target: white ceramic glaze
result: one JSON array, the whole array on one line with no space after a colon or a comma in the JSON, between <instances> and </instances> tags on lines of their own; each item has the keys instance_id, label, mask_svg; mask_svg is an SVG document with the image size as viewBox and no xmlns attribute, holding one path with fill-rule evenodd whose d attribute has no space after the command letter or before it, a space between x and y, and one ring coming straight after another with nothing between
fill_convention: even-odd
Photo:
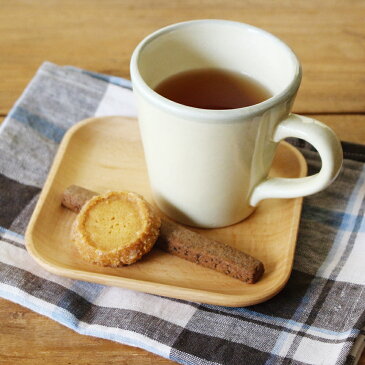
<instances>
[{"instance_id":1,"label":"white ceramic glaze","mask_svg":"<svg viewBox=\"0 0 365 365\"><path fill-rule=\"evenodd\" d=\"M179 222L200 227L222 227L238 222L249 216L260 201L269 198L291 198L315 193L325 188L338 174L342 161L341 145L332 130L320 122L290 113L301 79L301 68L298 59L288 46L269 33L246 24L222 20L198 20L171 25L152 34L143 40L133 53L131 63L131 77L137 101L139 123L151 187L157 204L162 211ZM220 67L244 73L259 81L271 91L274 96L263 102L249 107L227 110L209 110L190 107L173 102L157 94L153 89L160 81L181 71L207 67ZM278 141L291 136L302 138L314 145L321 154L323 169L316 175L301 179L267 179Z\"/></svg>"}]
</instances>

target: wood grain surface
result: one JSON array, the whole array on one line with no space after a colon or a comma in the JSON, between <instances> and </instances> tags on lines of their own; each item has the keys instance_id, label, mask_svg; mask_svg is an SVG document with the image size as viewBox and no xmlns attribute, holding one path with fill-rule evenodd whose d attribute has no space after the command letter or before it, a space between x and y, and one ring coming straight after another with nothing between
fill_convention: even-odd
<instances>
[{"instance_id":1,"label":"wood grain surface","mask_svg":"<svg viewBox=\"0 0 365 365\"><path fill-rule=\"evenodd\" d=\"M154 1L140 0L63 0L11 0L0 0L0 120L5 117L42 62L46 60L62 65L66 64L129 78L129 61L132 50L143 37L160 27L180 21L203 18L220 18L240 21L264 28L280 37L292 47L302 61L303 71L303 82L294 107L295 112L312 115L331 126L343 140L365 144L365 2L360 0L312 0L302 1L282 0L278 1L264 0L158 0ZM139 349L100 339L79 335L57 323L6 300L0 300L0 364L108 364L114 362L121 364L172 364L173 362ZM358 364L365 365L365 353Z\"/></svg>"}]
</instances>

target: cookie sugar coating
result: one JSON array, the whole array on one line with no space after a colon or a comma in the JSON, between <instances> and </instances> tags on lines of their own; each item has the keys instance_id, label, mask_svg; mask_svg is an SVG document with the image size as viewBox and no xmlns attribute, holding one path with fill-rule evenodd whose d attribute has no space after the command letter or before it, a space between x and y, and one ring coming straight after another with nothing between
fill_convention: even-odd
<instances>
[{"instance_id":1,"label":"cookie sugar coating","mask_svg":"<svg viewBox=\"0 0 365 365\"><path fill-rule=\"evenodd\" d=\"M73 226L72 235L73 241L81 255L86 261L103 266L109 266L116 267L122 265L128 265L137 261L145 254L150 251L157 239L161 222L159 217L153 210L147 201L140 195L132 192L110 192L99 196L96 196L89 200L83 207L77 217Z\"/></svg>"}]
</instances>

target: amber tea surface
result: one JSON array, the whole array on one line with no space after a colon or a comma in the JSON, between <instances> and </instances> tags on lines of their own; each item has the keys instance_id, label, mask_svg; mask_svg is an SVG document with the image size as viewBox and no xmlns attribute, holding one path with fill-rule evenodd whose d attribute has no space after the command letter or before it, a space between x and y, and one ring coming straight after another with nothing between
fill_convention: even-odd
<instances>
[{"instance_id":1,"label":"amber tea surface","mask_svg":"<svg viewBox=\"0 0 365 365\"><path fill-rule=\"evenodd\" d=\"M238 72L224 69L214 68L206 68L185 71L178 73L167 78L157 85L155 91L164 97L181 104L202 109L212 109L216 110L233 109L254 105L266 100L272 96L268 90L257 81L248 76Z\"/></svg>"}]
</instances>

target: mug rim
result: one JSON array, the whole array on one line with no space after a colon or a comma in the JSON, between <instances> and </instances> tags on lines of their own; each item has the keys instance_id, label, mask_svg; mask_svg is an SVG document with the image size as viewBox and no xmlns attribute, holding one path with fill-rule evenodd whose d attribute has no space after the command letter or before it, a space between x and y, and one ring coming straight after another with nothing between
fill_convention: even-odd
<instances>
[{"instance_id":1,"label":"mug rim","mask_svg":"<svg viewBox=\"0 0 365 365\"><path fill-rule=\"evenodd\" d=\"M284 42L280 38L265 30L246 23L228 20L216 19L199 19L175 23L157 30L144 38L137 46L132 54L130 65L130 70L133 88L138 89L150 102L166 111L190 120L197 120L211 122L215 122L240 119L257 115L263 113L274 106L282 103L296 93L300 85L302 74L302 68L299 60L294 51ZM294 75L289 83L282 91L259 103L252 105L239 108L218 110L197 108L175 102L159 94L150 87L144 80L139 71L138 64L138 60L141 53L146 46L155 39L162 35L177 29L198 23L213 23L228 24L241 27L255 31L260 33L276 42L285 49L294 64L295 68Z\"/></svg>"}]
</instances>

